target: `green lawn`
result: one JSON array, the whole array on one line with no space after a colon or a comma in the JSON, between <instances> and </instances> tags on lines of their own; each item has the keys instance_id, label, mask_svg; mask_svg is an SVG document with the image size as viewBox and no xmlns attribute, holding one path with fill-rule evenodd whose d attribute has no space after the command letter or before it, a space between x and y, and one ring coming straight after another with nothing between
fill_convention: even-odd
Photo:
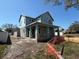
<instances>
[{"instance_id":1,"label":"green lawn","mask_svg":"<svg viewBox=\"0 0 79 59\"><path fill-rule=\"evenodd\" d=\"M5 48L7 48L7 45L0 45L0 59L2 59Z\"/></svg>"}]
</instances>

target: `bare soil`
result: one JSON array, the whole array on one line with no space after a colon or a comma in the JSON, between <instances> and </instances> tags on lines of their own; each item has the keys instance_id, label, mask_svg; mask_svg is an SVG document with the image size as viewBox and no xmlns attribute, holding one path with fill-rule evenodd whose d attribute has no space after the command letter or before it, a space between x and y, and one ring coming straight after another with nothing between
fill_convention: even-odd
<instances>
[{"instance_id":1,"label":"bare soil","mask_svg":"<svg viewBox=\"0 0 79 59\"><path fill-rule=\"evenodd\" d=\"M8 48L6 53L5 54L4 58L2 59L35 59L35 56L38 51L43 50L45 49L43 49L45 46L43 46L47 43L37 43L33 41L30 40L29 42L29 38L25 39L24 39L17 38L19 39L14 38L16 39L12 38L12 44L10 48ZM14 39L14 40L13 41L13 39ZM42 47L43 47L43 48L42 48Z\"/></svg>"},{"instance_id":2,"label":"bare soil","mask_svg":"<svg viewBox=\"0 0 79 59\"><path fill-rule=\"evenodd\" d=\"M35 41L31 40L29 39L31 38L22 39L24 38L12 38L14 37L11 38L12 44L13 45L9 46L10 47L6 50L5 55L3 58L4 59L53 59L53 57L49 56L47 56L46 49L47 51L46 44L47 43L36 43ZM79 59L79 44L72 43L68 42L65 43L64 54L63 55L64 59ZM58 45L59 48L58 49L61 47L59 46Z\"/></svg>"}]
</instances>

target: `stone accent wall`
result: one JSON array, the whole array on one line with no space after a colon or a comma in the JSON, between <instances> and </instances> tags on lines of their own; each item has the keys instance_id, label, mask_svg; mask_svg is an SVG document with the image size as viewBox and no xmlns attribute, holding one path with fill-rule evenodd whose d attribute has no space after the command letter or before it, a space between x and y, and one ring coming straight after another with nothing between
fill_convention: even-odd
<instances>
[{"instance_id":1,"label":"stone accent wall","mask_svg":"<svg viewBox=\"0 0 79 59\"><path fill-rule=\"evenodd\" d=\"M40 31L38 41L44 41L48 38L46 29L45 28L41 28Z\"/></svg>"},{"instance_id":2,"label":"stone accent wall","mask_svg":"<svg viewBox=\"0 0 79 59\"><path fill-rule=\"evenodd\" d=\"M46 41L52 38L53 34L53 31L50 27L49 29L49 33L46 27L41 27L43 28L40 28L38 41Z\"/></svg>"}]
</instances>

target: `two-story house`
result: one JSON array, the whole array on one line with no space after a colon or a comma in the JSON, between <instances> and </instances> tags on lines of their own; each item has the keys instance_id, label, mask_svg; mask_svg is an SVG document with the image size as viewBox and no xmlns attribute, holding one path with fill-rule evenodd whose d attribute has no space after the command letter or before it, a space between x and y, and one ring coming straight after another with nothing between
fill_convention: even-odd
<instances>
[{"instance_id":1,"label":"two-story house","mask_svg":"<svg viewBox=\"0 0 79 59\"><path fill-rule=\"evenodd\" d=\"M24 38L26 37L35 38L35 40L40 41L46 41L52 38L52 35L53 37L55 33L54 32L57 28L57 31L59 27L58 26L54 26L53 23L54 20L49 13L50 12L46 12L42 14L35 18L30 17L21 15L19 20L20 26L20 36Z\"/></svg>"}]
</instances>

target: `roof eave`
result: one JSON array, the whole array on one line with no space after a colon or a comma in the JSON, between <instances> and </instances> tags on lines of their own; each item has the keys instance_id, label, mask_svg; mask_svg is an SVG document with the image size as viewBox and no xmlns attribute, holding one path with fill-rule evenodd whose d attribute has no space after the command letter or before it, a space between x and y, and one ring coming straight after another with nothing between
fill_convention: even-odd
<instances>
[{"instance_id":1,"label":"roof eave","mask_svg":"<svg viewBox=\"0 0 79 59\"><path fill-rule=\"evenodd\" d=\"M19 22L20 22L22 15L20 15Z\"/></svg>"}]
</instances>

